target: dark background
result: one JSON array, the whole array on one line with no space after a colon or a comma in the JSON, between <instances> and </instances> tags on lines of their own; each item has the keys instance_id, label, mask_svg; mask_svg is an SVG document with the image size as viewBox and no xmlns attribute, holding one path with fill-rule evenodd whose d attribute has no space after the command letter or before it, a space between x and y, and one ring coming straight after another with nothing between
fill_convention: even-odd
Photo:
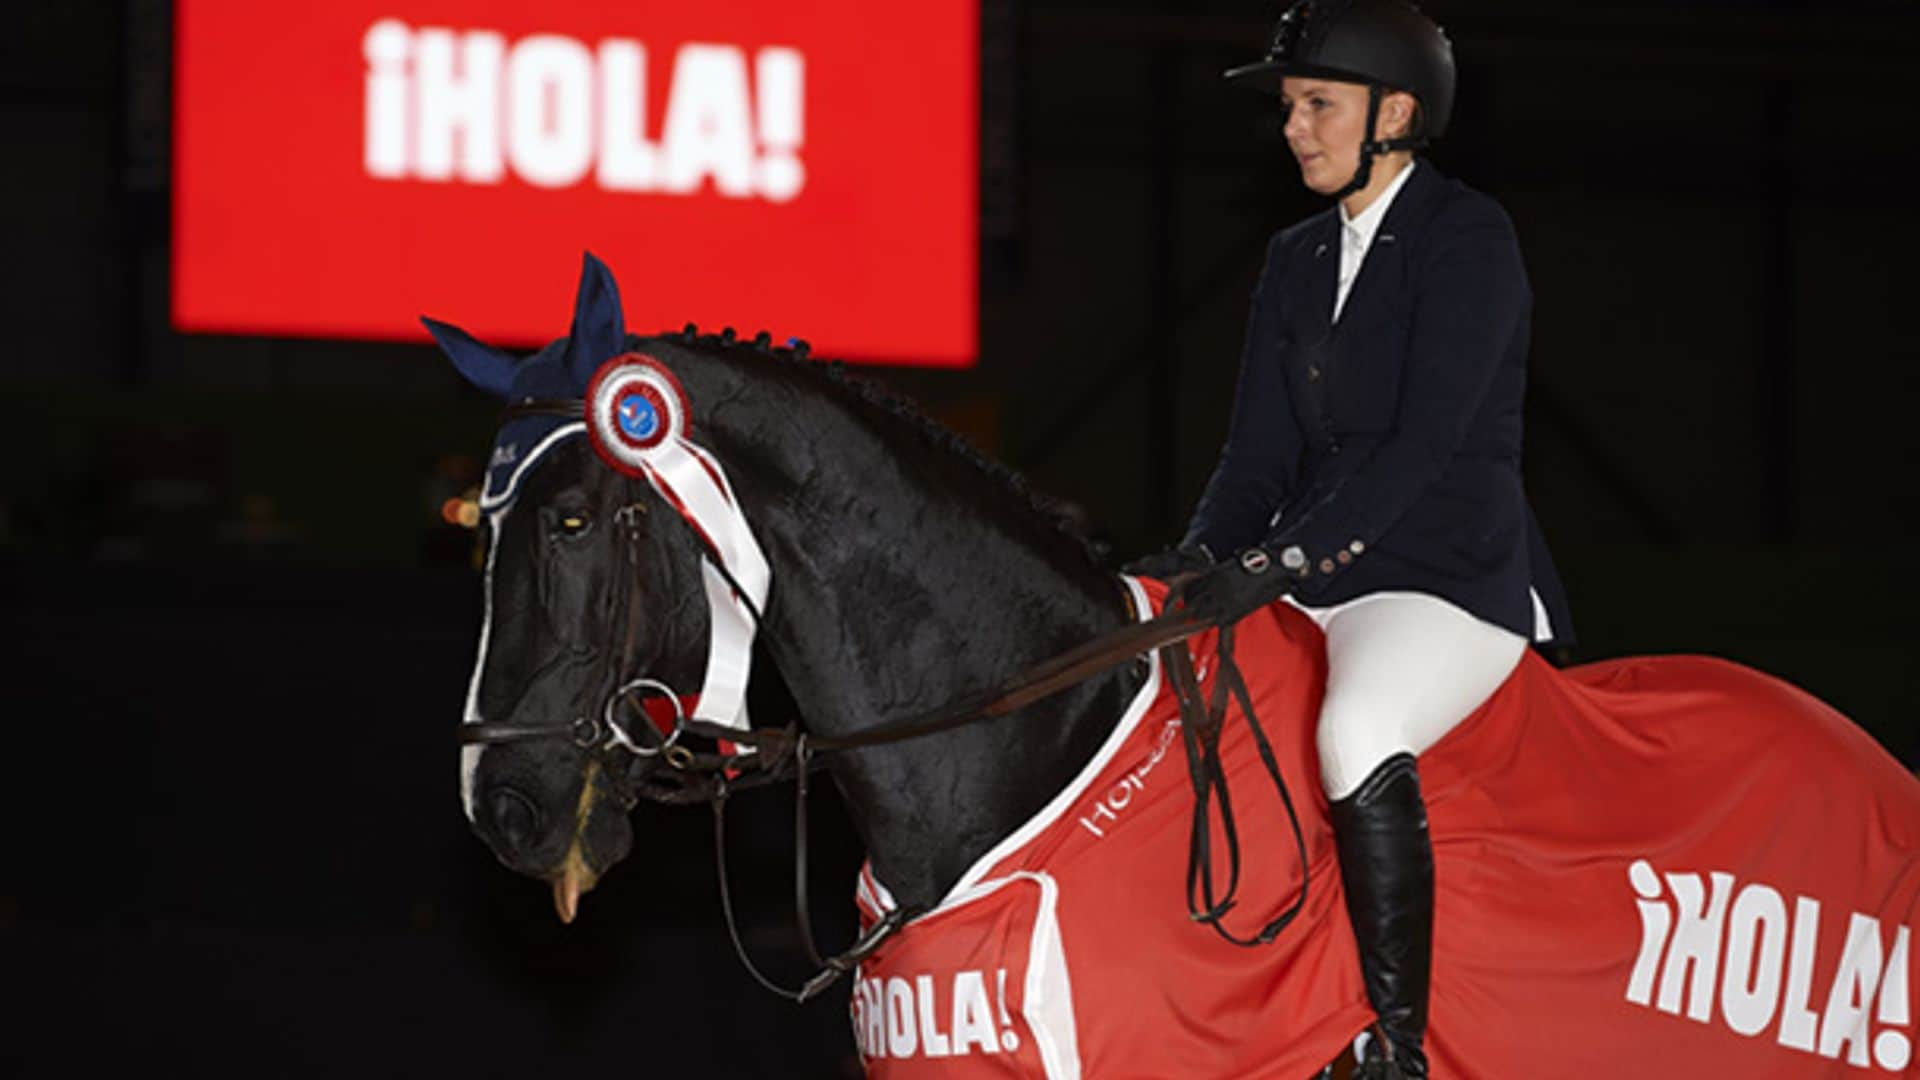
<instances>
[{"instance_id":1,"label":"dark background","mask_svg":"<svg viewBox=\"0 0 1920 1080\"><path fill-rule=\"evenodd\" d=\"M843 996L796 1011L750 986L719 932L704 814L641 809L639 851L561 929L542 886L508 875L464 829L451 742L479 617L468 535L438 520L489 440L494 412L427 347L175 335L167 326L169 2L11 3L0 18L0 232L8 249L0 372L0 608L7 841L0 876L0 1074L73 1075L110 1065L208 1073L524 1075L527 1069L610 1066L649 1075L836 1076L849 1064ZM1434 0L1462 70L1455 127L1434 162L1503 201L1517 223L1536 293L1528 484L1571 591L1585 658L1695 650L1748 661L1814 690L1912 762L1920 745L1910 549L1920 530L1920 391L1912 77L1920 13L1911 3L1553 3ZM984 40L982 360L970 373L875 372L1084 512L1090 530L1122 559L1175 538L1223 433L1245 305L1266 235L1321 205L1299 187L1269 106L1218 84L1218 71L1258 53L1275 4L987 1ZM776 796L745 804L734 854L751 941L787 976L800 973L786 920L787 808ZM817 908L829 940L846 933L854 851L828 792L818 808ZM555 294L557 335L571 282L527 282Z\"/></svg>"}]
</instances>

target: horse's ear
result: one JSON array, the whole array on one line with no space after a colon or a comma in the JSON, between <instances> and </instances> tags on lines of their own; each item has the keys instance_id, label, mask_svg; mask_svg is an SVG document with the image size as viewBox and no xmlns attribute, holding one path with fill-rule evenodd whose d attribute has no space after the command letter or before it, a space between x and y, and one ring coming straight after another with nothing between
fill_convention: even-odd
<instances>
[{"instance_id":1,"label":"horse's ear","mask_svg":"<svg viewBox=\"0 0 1920 1080\"><path fill-rule=\"evenodd\" d=\"M603 363L625 351L624 318L617 286L609 268L591 253L585 252L571 331L570 351L576 379L582 386Z\"/></svg>"},{"instance_id":2,"label":"horse's ear","mask_svg":"<svg viewBox=\"0 0 1920 1080\"><path fill-rule=\"evenodd\" d=\"M463 330L453 325L422 316L421 321L447 356L466 379L480 389L503 399L509 398L514 372L518 362L512 355L482 343Z\"/></svg>"}]
</instances>

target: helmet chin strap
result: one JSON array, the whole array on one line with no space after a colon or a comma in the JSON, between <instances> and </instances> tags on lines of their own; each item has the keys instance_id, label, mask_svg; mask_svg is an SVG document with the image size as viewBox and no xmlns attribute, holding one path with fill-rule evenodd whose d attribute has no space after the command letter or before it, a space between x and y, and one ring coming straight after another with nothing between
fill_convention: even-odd
<instances>
[{"instance_id":1,"label":"helmet chin strap","mask_svg":"<svg viewBox=\"0 0 1920 1080\"><path fill-rule=\"evenodd\" d=\"M1427 139L1415 136L1405 136L1383 140L1375 137L1377 122L1384 91L1379 83L1368 84L1368 108L1365 128L1366 136L1360 149L1360 161L1355 173L1349 182L1331 196L1337 202L1366 187L1372 179L1373 157L1400 150L1418 150L1427 145Z\"/></svg>"}]
</instances>

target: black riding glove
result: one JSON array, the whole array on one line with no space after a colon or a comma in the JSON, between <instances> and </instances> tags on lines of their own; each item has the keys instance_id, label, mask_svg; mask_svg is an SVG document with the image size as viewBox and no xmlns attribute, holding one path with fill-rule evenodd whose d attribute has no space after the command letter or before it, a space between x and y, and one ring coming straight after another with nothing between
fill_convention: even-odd
<instances>
[{"instance_id":1,"label":"black riding glove","mask_svg":"<svg viewBox=\"0 0 1920 1080\"><path fill-rule=\"evenodd\" d=\"M1183 608L1221 625L1231 624L1281 598L1291 590L1296 581L1264 548L1254 547L1243 550L1238 557L1215 566L1185 584L1175 593Z\"/></svg>"},{"instance_id":2,"label":"black riding glove","mask_svg":"<svg viewBox=\"0 0 1920 1080\"><path fill-rule=\"evenodd\" d=\"M1204 572L1214 567L1214 560L1204 548L1198 545L1184 545L1141 557L1123 565L1123 573L1168 582L1178 575Z\"/></svg>"}]
</instances>

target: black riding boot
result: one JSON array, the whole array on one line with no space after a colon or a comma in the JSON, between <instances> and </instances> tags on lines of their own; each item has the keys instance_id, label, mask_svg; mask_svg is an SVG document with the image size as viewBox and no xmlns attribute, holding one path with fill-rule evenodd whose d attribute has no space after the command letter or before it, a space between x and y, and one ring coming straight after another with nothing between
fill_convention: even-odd
<instances>
[{"instance_id":1,"label":"black riding boot","mask_svg":"<svg viewBox=\"0 0 1920 1080\"><path fill-rule=\"evenodd\" d=\"M1432 941L1434 869L1425 808L1413 755L1400 753L1380 765L1351 795L1329 804L1348 910L1356 937L1366 991L1386 1038L1386 1057L1399 1071L1382 1070L1377 1075L1425 1078L1429 1074L1423 1044L1427 1018Z\"/></svg>"}]
</instances>

